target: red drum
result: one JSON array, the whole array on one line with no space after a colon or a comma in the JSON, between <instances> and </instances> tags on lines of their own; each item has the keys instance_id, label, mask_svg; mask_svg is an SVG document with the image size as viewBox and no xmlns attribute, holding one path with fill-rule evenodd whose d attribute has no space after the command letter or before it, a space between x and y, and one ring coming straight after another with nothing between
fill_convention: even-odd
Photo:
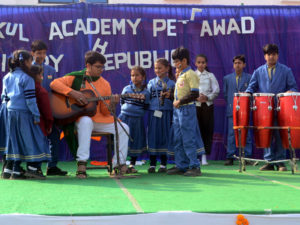
<instances>
[{"instance_id":1,"label":"red drum","mask_svg":"<svg viewBox=\"0 0 300 225\"><path fill-rule=\"evenodd\" d=\"M280 94L277 94L278 103L277 101L278 118L278 122L279 126L286 127L291 127L291 144L293 148L300 148L300 130L298 129L293 129L293 127L300 127L300 93L279 93ZM283 147L287 149L288 148L289 148L288 136L288 132L286 129L282 129L281 131L280 129L280 134L282 142Z\"/></svg>"},{"instance_id":2,"label":"red drum","mask_svg":"<svg viewBox=\"0 0 300 225\"><path fill-rule=\"evenodd\" d=\"M269 127L273 126L274 112L274 98L275 94L269 93L254 93L253 96L253 109L252 107L253 115L253 125L256 127ZM270 129L255 129L254 131L255 143L257 148L266 148L270 147L272 135L272 130Z\"/></svg>"},{"instance_id":3,"label":"red drum","mask_svg":"<svg viewBox=\"0 0 300 225\"><path fill-rule=\"evenodd\" d=\"M233 106L233 126L249 126L250 98L250 94L248 93L234 93ZM245 147L246 145L246 141L248 129L246 128L241 128L241 147ZM238 128L234 130L235 135L236 147L240 147L238 145Z\"/></svg>"}]
</instances>

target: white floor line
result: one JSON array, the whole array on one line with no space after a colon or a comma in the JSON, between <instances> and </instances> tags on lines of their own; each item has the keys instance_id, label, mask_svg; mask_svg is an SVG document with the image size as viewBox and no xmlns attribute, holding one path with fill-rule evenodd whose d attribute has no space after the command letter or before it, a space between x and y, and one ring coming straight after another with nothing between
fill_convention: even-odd
<instances>
[{"instance_id":1,"label":"white floor line","mask_svg":"<svg viewBox=\"0 0 300 225\"><path fill-rule=\"evenodd\" d=\"M300 187L298 186L293 185L278 181L269 179L261 176L256 175L246 172L244 172L245 174L258 178L262 180L269 181L273 183L282 185L290 187L295 189L300 190Z\"/></svg>"},{"instance_id":2,"label":"white floor line","mask_svg":"<svg viewBox=\"0 0 300 225\"><path fill-rule=\"evenodd\" d=\"M134 208L135 208L138 213L144 213L144 212L140 206L137 201L131 194L124 185L123 185L119 179L115 179L116 182L128 198L132 204Z\"/></svg>"}]
</instances>

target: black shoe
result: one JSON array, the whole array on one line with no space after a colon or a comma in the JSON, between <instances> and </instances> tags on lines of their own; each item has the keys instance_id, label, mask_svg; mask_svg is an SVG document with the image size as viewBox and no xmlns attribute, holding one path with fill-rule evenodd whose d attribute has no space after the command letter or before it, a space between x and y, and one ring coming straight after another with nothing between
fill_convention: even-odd
<instances>
[{"instance_id":1,"label":"black shoe","mask_svg":"<svg viewBox=\"0 0 300 225\"><path fill-rule=\"evenodd\" d=\"M161 167L158 169L158 173L166 173L167 171L166 166L165 168Z\"/></svg>"},{"instance_id":2,"label":"black shoe","mask_svg":"<svg viewBox=\"0 0 300 225\"><path fill-rule=\"evenodd\" d=\"M189 169L182 175L187 176L193 176L193 177L197 176L201 176L202 174L200 168L191 168L193 169Z\"/></svg>"},{"instance_id":3,"label":"black shoe","mask_svg":"<svg viewBox=\"0 0 300 225\"><path fill-rule=\"evenodd\" d=\"M49 176L66 176L68 172L66 171L64 171L57 167L49 167L51 168L47 168L47 172L46 175Z\"/></svg>"},{"instance_id":4,"label":"black shoe","mask_svg":"<svg viewBox=\"0 0 300 225\"><path fill-rule=\"evenodd\" d=\"M148 169L148 173L155 173L155 167L149 167Z\"/></svg>"},{"instance_id":5,"label":"black shoe","mask_svg":"<svg viewBox=\"0 0 300 225\"><path fill-rule=\"evenodd\" d=\"M12 180L23 180L28 178L23 174L25 173L21 173L19 174L13 173L10 178Z\"/></svg>"},{"instance_id":6,"label":"black shoe","mask_svg":"<svg viewBox=\"0 0 300 225\"><path fill-rule=\"evenodd\" d=\"M13 174L8 172L4 172L1 174L1 178L4 179L10 179L11 175Z\"/></svg>"},{"instance_id":7,"label":"black shoe","mask_svg":"<svg viewBox=\"0 0 300 225\"><path fill-rule=\"evenodd\" d=\"M172 168L168 170L167 169L167 174L170 175L183 175L184 173L184 171L176 167L174 167Z\"/></svg>"},{"instance_id":8,"label":"black shoe","mask_svg":"<svg viewBox=\"0 0 300 225\"><path fill-rule=\"evenodd\" d=\"M45 180L46 178L41 171L42 170L32 170L28 169L25 173L25 176L28 178L32 178L36 179Z\"/></svg>"},{"instance_id":9,"label":"black shoe","mask_svg":"<svg viewBox=\"0 0 300 225\"><path fill-rule=\"evenodd\" d=\"M266 164L260 168L260 171L274 171L275 169L274 168L274 164Z\"/></svg>"},{"instance_id":10,"label":"black shoe","mask_svg":"<svg viewBox=\"0 0 300 225\"><path fill-rule=\"evenodd\" d=\"M227 166L231 166L235 163L233 163L233 159L232 158L228 158L225 162L224 165Z\"/></svg>"}]
</instances>

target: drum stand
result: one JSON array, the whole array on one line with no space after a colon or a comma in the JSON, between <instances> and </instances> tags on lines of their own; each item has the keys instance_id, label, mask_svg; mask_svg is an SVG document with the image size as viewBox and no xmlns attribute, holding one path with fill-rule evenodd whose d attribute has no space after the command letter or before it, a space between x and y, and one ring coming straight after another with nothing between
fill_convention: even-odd
<instances>
[{"instance_id":1,"label":"drum stand","mask_svg":"<svg viewBox=\"0 0 300 225\"><path fill-rule=\"evenodd\" d=\"M297 161L298 159L296 157L295 150L292 146L291 141L291 127L280 127L276 126L270 127L264 127L246 126L236 126L233 128L238 130L238 140L239 156L234 158L238 158L239 162L239 172L246 171L246 161L253 161L257 163L259 162L274 163L289 162L291 166L291 170L293 175L297 170ZM275 129L273 130L280 129L287 129L288 131L289 150L290 152L290 159L282 160L271 161L246 158L245 157L244 147L241 146L241 130L242 128L259 129Z\"/></svg>"}]
</instances>

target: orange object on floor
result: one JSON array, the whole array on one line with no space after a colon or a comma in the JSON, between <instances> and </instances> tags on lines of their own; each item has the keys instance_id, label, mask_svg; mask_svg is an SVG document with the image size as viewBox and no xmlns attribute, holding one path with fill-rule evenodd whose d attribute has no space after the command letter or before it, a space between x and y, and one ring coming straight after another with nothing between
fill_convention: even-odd
<instances>
[{"instance_id":1,"label":"orange object on floor","mask_svg":"<svg viewBox=\"0 0 300 225\"><path fill-rule=\"evenodd\" d=\"M106 161L102 162L98 161L91 161L90 164L96 166L104 166L108 165L108 162Z\"/></svg>"}]
</instances>

